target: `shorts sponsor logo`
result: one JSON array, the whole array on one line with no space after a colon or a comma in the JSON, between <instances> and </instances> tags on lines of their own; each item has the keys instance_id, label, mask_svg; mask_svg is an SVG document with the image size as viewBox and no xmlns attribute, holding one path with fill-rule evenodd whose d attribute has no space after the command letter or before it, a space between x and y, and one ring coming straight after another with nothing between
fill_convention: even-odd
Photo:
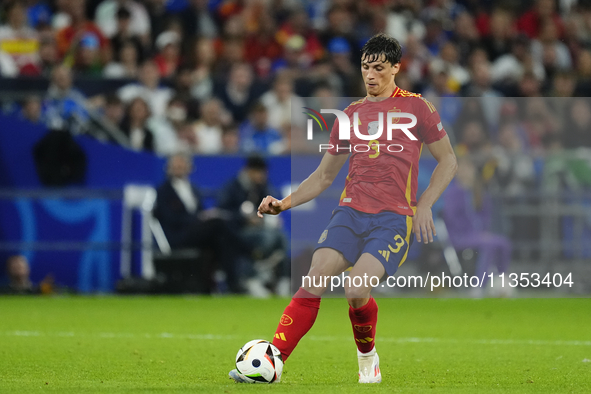
<instances>
[{"instance_id":1,"label":"shorts sponsor logo","mask_svg":"<svg viewBox=\"0 0 591 394\"><path fill-rule=\"evenodd\" d=\"M289 316L285 314L283 314L280 319L280 324L284 326L288 326L292 324L293 323L293 319Z\"/></svg>"},{"instance_id":2,"label":"shorts sponsor logo","mask_svg":"<svg viewBox=\"0 0 591 394\"><path fill-rule=\"evenodd\" d=\"M324 230L324 231L321 235L318 241L318 243L322 243L326 240L327 236L328 230Z\"/></svg>"},{"instance_id":3,"label":"shorts sponsor logo","mask_svg":"<svg viewBox=\"0 0 591 394\"><path fill-rule=\"evenodd\" d=\"M370 325L361 326L359 325L354 325L355 330L362 333L369 332L372 328L372 326Z\"/></svg>"}]
</instances>

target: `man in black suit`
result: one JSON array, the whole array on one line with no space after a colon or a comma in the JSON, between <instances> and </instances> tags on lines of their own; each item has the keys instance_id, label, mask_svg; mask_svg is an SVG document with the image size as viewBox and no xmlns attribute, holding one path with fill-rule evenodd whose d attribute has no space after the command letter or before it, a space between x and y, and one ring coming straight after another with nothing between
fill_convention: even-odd
<instances>
[{"instance_id":1,"label":"man in black suit","mask_svg":"<svg viewBox=\"0 0 591 394\"><path fill-rule=\"evenodd\" d=\"M170 157L167 164L167 180L158 188L154 216L159 220L172 249L192 248L209 249L213 251L217 263L226 274L226 279L229 291L236 293L241 292L238 271L238 260L241 254L248 254L248 249L220 216L216 210L203 210L203 199L198 189L190 183L188 176L192 171L192 162L190 158L182 154L177 154Z\"/></svg>"},{"instance_id":2,"label":"man in black suit","mask_svg":"<svg viewBox=\"0 0 591 394\"><path fill-rule=\"evenodd\" d=\"M288 242L281 228L280 222L274 217L266 216L264 221L256 216L258 203L268 195L275 195L268 182L267 163L261 156L253 155L248 158L245 165L238 175L226 185L220 193L218 207L229 213L232 227L237 229L244 242L257 246L258 257L259 263L267 262L259 265L259 275L267 281L278 279L273 287L276 293L284 296L289 295L289 277L290 271L288 253Z\"/></svg>"}]
</instances>

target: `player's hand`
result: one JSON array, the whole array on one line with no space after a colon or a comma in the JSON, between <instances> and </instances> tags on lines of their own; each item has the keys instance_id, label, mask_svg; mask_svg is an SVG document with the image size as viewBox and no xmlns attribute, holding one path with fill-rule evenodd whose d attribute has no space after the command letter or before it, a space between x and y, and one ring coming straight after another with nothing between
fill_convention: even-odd
<instances>
[{"instance_id":1,"label":"player's hand","mask_svg":"<svg viewBox=\"0 0 591 394\"><path fill-rule=\"evenodd\" d=\"M263 218L264 214L276 215L280 213L284 210L282 206L282 201L279 200L271 196L266 196L262 201L258 208L257 215L258 217Z\"/></svg>"},{"instance_id":2,"label":"player's hand","mask_svg":"<svg viewBox=\"0 0 591 394\"><path fill-rule=\"evenodd\" d=\"M421 206L419 205L413 218L413 233L415 234L417 242L421 242L422 241L426 244L433 241L433 237L437 235L436 234L435 226L433 221L431 208L426 206Z\"/></svg>"}]
</instances>

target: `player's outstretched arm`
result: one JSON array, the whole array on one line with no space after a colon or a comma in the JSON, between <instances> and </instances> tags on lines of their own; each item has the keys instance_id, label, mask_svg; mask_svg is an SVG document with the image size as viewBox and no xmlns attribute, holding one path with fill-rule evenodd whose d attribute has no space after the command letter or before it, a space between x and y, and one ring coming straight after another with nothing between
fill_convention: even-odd
<instances>
[{"instance_id":1,"label":"player's outstretched arm","mask_svg":"<svg viewBox=\"0 0 591 394\"><path fill-rule=\"evenodd\" d=\"M438 141L427 145L434 158L439 162L434 170L429 185L422 195L417 204L417 209L413 219L413 231L418 242L424 241L424 243L433 242L433 236L436 235L435 227L432 216L431 208L452 180L457 170L457 160L448 136L447 135Z\"/></svg>"},{"instance_id":2,"label":"player's outstretched arm","mask_svg":"<svg viewBox=\"0 0 591 394\"><path fill-rule=\"evenodd\" d=\"M348 155L344 154L340 155L333 155L329 153L325 153L321 162L317 169L306 179L301 183L298 189L282 200L279 200L271 196L265 197L259 206L257 215L262 218L264 214L276 215L291 208L305 203L315 198L331 185L334 180L347 159Z\"/></svg>"}]
</instances>

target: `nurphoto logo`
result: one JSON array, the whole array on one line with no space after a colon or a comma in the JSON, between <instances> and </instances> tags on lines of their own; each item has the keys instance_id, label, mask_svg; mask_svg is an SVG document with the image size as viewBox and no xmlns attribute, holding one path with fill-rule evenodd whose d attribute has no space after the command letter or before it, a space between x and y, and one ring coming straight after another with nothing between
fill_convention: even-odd
<instances>
[{"instance_id":1,"label":"nurphoto logo","mask_svg":"<svg viewBox=\"0 0 591 394\"><path fill-rule=\"evenodd\" d=\"M362 134L359 129L360 123L358 111L353 113L353 124L351 124L350 117L343 111L332 109L320 109L320 112L308 107L304 107L308 112L302 112L312 118L307 120L307 140L313 140L314 121L317 123L321 131L329 131L328 125L322 114L327 113L333 114L337 117L339 130L338 139L344 141L351 141L351 128L355 137L362 141L368 141L368 143L354 144L344 147L331 144L319 144L319 151L332 149L359 152L368 152L371 150L375 150L379 151L380 146L385 146L388 151L394 153L403 151L403 146L399 144L389 144L379 143L378 139L384 134L384 113L379 111L377 120L369 122L367 126L367 134ZM395 111L390 111L386 113L386 137L387 141L391 141L395 130L402 131L411 141L417 141L417 139L410 131L417 123L417 117L410 113ZM404 119L410 120L404 124L400 121Z\"/></svg>"}]
</instances>

